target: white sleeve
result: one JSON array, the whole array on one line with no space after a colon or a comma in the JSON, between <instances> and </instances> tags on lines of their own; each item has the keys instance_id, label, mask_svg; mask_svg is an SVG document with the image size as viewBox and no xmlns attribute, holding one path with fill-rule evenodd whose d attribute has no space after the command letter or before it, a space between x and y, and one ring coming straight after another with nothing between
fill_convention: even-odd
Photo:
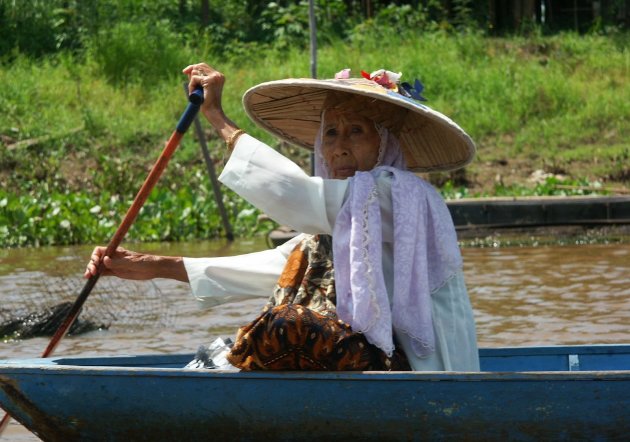
<instances>
[{"instance_id":1,"label":"white sleeve","mask_svg":"<svg viewBox=\"0 0 630 442\"><path fill-rule=\"evenodd\" d=\"M230 158L219 178L222 182L275 220L300 232L332 234L334 223L344 201L346 192L352 180L324 180L318 177L309 177L294 163L263 143L247 135L242 135L238 140ZM183 258L193 294L202 304L209 306L253 296L270 296L289 254L303 236L299 235L279 248L237 256L208 258ZM376 181L383 218L383 242L391 242L391 174L380 174Z\"/></svg>"},{"instance_id":2,"label":"white sleeve","mask_svg":"<svg viewBox=\"0 0 630 442\"><path fill-rule=\"evenodd\" d=\"M341 207L348 184L347 180L324 180L318 177L310 177L297 165L265 144L247 135L242 135L238 140L229 160L220 176L219 180L273 219L281 224L287 225L300 232L331 234L336 216Z\"/></svg>"},{"instance_id":3,"label":"white sleeve","mask_svg":"<svg viewBox=\"0 0 630 442\"><path fill-rule=\"evenodd\" d=\"M205 307L209 307L228 302L253 297L269 297L284 267L288 256L296 245L300 242L303 236L299 235L289 241L276 248L242 255L222 257L202 258L184 258L184 265L190 282L190 286L194 297Z\"/></svg>"}]
</instances>

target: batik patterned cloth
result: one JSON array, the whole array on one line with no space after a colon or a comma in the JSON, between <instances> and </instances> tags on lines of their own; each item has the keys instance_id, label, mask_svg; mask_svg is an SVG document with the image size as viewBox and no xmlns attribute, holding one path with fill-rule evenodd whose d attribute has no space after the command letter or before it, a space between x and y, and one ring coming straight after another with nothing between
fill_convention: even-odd
<instances>
[{"instance_id":1,"label":"batik patterned cloth","mask_svg":"<svg viewBox=\"0 0 630 442\"><path fill-rule=\"evenodd\" d=\"M410 370L410 366L403 352L397 349L389 358L383 351L367 342L363 334L353 332L349 325L338 319L335 305L336 301L332 252L332 238L327 235L315 235L306 237L292 252L270 300L256 319L239 330L235 343L227 358L231 364L243 370L333 370L337 371Z\"/></svg>"}]
</instances>

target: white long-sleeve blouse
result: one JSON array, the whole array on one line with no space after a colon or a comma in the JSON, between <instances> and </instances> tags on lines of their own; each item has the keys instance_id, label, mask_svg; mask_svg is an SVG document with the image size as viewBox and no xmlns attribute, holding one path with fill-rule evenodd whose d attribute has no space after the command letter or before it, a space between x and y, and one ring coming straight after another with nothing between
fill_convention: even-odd
<instances>
[{"instance_id":1,"label":"white long-sleeve blouse","mask_svg":"<svg viewBox=\"0 0 630 442\"><path fill-rule=\"evenodd\" d=\"M342 206L351 180L327 180L306 175L300 167L268 146L248 135L243 135L239 139L220 177L220 181L278 222L301 232L313 234L332 234L336 217ZM237 256L206 258L183 258L193 294L205 307L254 296L269 298L289 255L302 236L298 236L276 248ZM432 310L437 350L426 358L418 358L411 349L409 338L402 333L396 336L413 369L420 371L479 371L479 366L474 317L461 270L432 295ZM391 175L385 172L376 177L383 229L383 270L386 286L391 300L393 277L393 225L391 193Z\"/></svg>"}]
</instances>

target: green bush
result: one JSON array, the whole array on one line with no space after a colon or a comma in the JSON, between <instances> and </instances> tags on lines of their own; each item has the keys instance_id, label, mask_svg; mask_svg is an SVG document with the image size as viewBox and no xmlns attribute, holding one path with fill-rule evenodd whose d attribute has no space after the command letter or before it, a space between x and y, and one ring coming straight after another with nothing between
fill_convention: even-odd
<instances>
[{"instance_id":1,"label":"green bush","mask_svg":"<svg viewBox=\"0 0 630 442\"><path fill-rule=\"evenodd\" d=\"M88 41L88 52L106 78L113 84L125 86L131 82L140 83L148 83L147 87L156 82L174 77L191 58L191 54L184 44L180 36L172 31L167 21L163 20L156 22L142 22L138 23L122 22L109 29L104 29Z\"/></svg>"},{"instance_id":2,"label":"green bush","mask_svg":"<svg viewBox=\"0 0 630 442\"><path fill-rule=\"evenodd\" d=\"M6 59L12 59L15 55L20 54L37 57L54 52L57 48L54 30L54 9L50 8L46 1L16 1L0 0L0 56Z\"/></svg>"}]
</instances>

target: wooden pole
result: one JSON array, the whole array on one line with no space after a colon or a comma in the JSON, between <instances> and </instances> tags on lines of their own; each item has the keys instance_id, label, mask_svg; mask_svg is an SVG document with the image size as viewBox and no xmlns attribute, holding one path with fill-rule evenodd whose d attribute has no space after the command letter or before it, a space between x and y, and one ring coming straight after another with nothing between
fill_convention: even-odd
<instances>
[{"instance_id":1,"label":"wooden pole","mask_svg":"<svg viewBox=\"0 0 630 442\"><path fill-rule=\"evenodd\" d=\"M314 6L314 0L309 0L309 17L310 39L310 55L311 57L310 62L311 78L317 78L317 39L316 20ZM310 153L311 171L311 175L314 175L315 161L314 157L314 153Z\"/></svg>"},{"instance_id":2,"label":"wooden pole","mask_svg":"<svg viewBox=\"0 0 630 442\"><path fill-rule=\"evenodd\" d=\"M313 78L317 78L317 54L316 19L314 5L314 0L309 0L309 17L310 39L310 50L311 60L310 64L311 76Z\"/></svg>"},{"instance_id":3,"label":"wooden pole","mask_svg":"<svg viewBox=\"0 0 630 442\"><path fill-rule=\"evenodd\" d=\"M234 236L222 198L222 195L213 162L208 149L205 136L200 122L198 116L195 116L194 121L195 130L202 152L211 183L215 199L222 221L224 229L226 233L226 238L230 241L234 241ZM188 84L184 83L185 94L188 94Z\"/></svg>"}]
</instances>

